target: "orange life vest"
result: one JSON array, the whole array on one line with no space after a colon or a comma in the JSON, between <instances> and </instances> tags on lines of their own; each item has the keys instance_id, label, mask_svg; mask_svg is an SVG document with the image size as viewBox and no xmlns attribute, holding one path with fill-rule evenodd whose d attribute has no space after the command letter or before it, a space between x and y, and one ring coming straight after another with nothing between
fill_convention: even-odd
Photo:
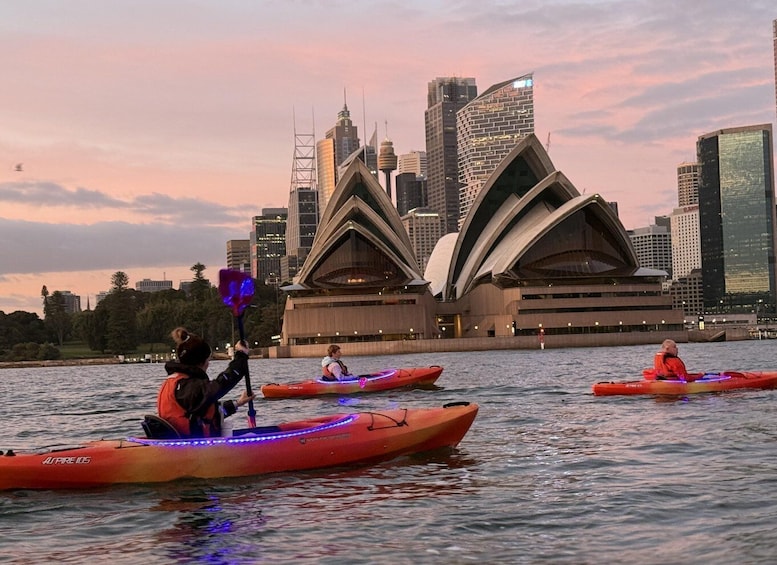
<instances>
[{"instance_id":1,"label":"orange life vest","mask_svg":"<svg viewBox=\"0 0 777 565\"><path fill-rule=\"evenodd\" d=\"M160 388L157 401L157 411L160 417L169 422L179 433L183 437L192 437L190 414L179 404L175 397L175 392L180 381L190 377L183 373L174 373L166 379ZM203 433L205 437L219 436L219 432L212 425L217 415L216 411L217 407L215 404L208 407L205 416L201 418Z\"/></svg>"},{"instance_id":2,"label":"orange life vest","mask_svg":"<svg viewBox=\"0 0 777 565\"><path fill-rule=\"evenodd\" d=\"M322 366L322 372L324 377L335 378L335 376L329 369L330 362L326 365ZM342 375L346 375L349 374L347 368L344 363L338 360L332 360L340 366Z\"/></svg>"},{"instance_id":3,"label":"orange life vest","mask_svg":"<svg viewBox=\"0 0 777 565\"><path fill-rule=\"evenodd\" d=\"M685 379L687 375L679 372L686 373L683 362L678 358L666 352L660 351L654 355L654 365L656 377L676 378ZM667 363L667 356L676 361L672 363Z\"/></svg>"}]
</instances>

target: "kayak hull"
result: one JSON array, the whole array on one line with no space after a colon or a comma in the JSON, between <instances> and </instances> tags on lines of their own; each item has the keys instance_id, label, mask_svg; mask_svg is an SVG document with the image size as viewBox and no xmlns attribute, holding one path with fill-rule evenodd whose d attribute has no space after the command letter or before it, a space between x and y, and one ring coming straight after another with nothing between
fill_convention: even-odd
<instances>
[{"instance_id":1,"label":"kayak hull","mask_svg":"<svg viewBox=\"0 0 777 565\"><path fill-rule=\"evenodd\" d=\"M380 391L412 386L425 386L432 385L441 375L443 368L438 366L421 367L390 369L367 375L355 376L353 380L341 381L324 381L320 379L313 379L300 382L281 384L274 383L262 385L261 391L265 398L284 398L303 397L332 394L340 395Z\"/></svg>"},{"instance_id":2,"label":"kayak hull","mask_svg":"<svg viewBox=\"0 0 777 565\"><path fill-rule=\"evenodd\" d=\"M468 431L478 412L477 404L462 402L436 408L406 409L340 414L256 429L257 433L243 433L227 438L158 440L132 437L124 439L95 441L78 447L51 451L0 455L0 489L79 489L126 483L155 483L187 478L211 479L250 476L278 472L364 464L387 460L400 456L456 446Z\"/></svg>"},{"instance_id":3,"label":"kayak hull","mask_svg":"<svg viewBox=\"0 0 777 565\"><path fill-rule=\"evenodd\" d=\"M697 380L689 382L670 380L644 380L624 382L600 382L593 385L593 394L597 396L618 395L638 395L642 394L680 396L690 394L716 392L743 389L772 389L777 388L777 371L749 372L738 372L728 371L717 374L707 374Z\"/></svg>"}]
</instances>

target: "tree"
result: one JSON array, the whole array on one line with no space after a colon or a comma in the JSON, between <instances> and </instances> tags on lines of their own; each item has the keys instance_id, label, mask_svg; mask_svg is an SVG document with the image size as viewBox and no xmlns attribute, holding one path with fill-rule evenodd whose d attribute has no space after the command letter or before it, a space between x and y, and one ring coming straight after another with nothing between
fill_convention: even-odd
<instances>
[{"instance_id":1,"label":"tree","mask_svg":"<svg viewBox=\"0 0 777 565\"><path fill-rule=\"evenodd\" d=\"M60 347L64 344L65 338L69 337L72 327L72 317L66 310L65 299L60 291L54 291L51 295L44 298L46 305L44 308L45 316L44 322L47 328L55 338Z\"/></svg>"},{"instance_id":2,"label":"tree","mask_svg":"<svg viewBox=\"0 0 777 565\"><path fill-rule=\"evenodd\" d=\"M112 275L111 280L111 292L120 292L128 289L129 285L129 281L128 277L125 272L118 271Z\"/></svg>"},{"instance_id":3,"label":"tree","mask_svg":"<svg viewBox=\"0 0 777 565\"><path fill-rule=\"evenodd\" d=\"M42 343L46 342L46 332L44 323L37 314L23 311L16 311L9 314L0 311L0 349L9 349L16 344L29 342Z\"/></svg>"},{"instance_id":4,"label":"tree","mask_svg":"<svg viewBox=\"0 0 777 565\"><path fill-rule=\"evenodd\" d=\"M203 273L206 268L203 264L198 262L192 266L190 270L195 274L190 289L190 294L193 299L202 302L206 301L212 294L210 281L204 277Z\"/></svg>"},{"instance_id":5,"label":"tree","mask_svg":"<svg viewBox=\"0 0 777 565\"><path fill-rule=\"evenodd\" d=\"M98 304L96 312L102 305L107 315L105 331L105 348L114 353L120 354L132 351L137 347L137 310L133 296L134 292L128 289L128 276L119 270L111 278L112 288L107 297Z\"/></svg>"}]
</instances>

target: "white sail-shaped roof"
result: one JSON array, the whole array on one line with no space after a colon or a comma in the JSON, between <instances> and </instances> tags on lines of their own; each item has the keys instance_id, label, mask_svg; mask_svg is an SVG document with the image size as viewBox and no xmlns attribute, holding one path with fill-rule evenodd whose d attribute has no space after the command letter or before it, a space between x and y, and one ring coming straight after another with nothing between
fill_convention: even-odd
<instances>
[{"instance_id":1,"label":"white sail-shaped roof","mask_svg":"<svg viewBox=\"0 0 777 565\"><path fill-rule=\"evenodd\" d=\"M633 273L638 267L637 258L627 233L608 204L597 195L582 196L561 172L555 171L544 149L535 136L531 134L515 147L489 178L474 203L457 237L448 268L447 284L443 291L443 299L459 298L473 289L476 285L486 281L502 284L516 283L527 278L587 276L606 272Z\"/></svg>"}]
</instances>

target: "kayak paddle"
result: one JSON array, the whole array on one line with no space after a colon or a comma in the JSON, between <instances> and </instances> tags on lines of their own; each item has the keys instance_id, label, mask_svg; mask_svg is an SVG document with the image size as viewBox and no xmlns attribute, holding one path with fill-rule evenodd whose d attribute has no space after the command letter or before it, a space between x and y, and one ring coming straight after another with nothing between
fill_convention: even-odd
<instances>
[{"instance_id":1,"label":"kayak paddle","mask_svg":"<svg viewBox=\"0 0 777 565\"><path fill-rule=\"evenodd\" d=\"M252 302L255 290L254 280L249 274L234 270L222 269L219 273L219 292L225 305L229 307L237 321L240 341L244 341L244 334L243 315L244 311ZM249 427L256 427L255 411L253 401L249 401L248 417ZM250 396L252 392L248 370L246 370L245 379L246 393Z\"/></svg>"}]
</instances>

